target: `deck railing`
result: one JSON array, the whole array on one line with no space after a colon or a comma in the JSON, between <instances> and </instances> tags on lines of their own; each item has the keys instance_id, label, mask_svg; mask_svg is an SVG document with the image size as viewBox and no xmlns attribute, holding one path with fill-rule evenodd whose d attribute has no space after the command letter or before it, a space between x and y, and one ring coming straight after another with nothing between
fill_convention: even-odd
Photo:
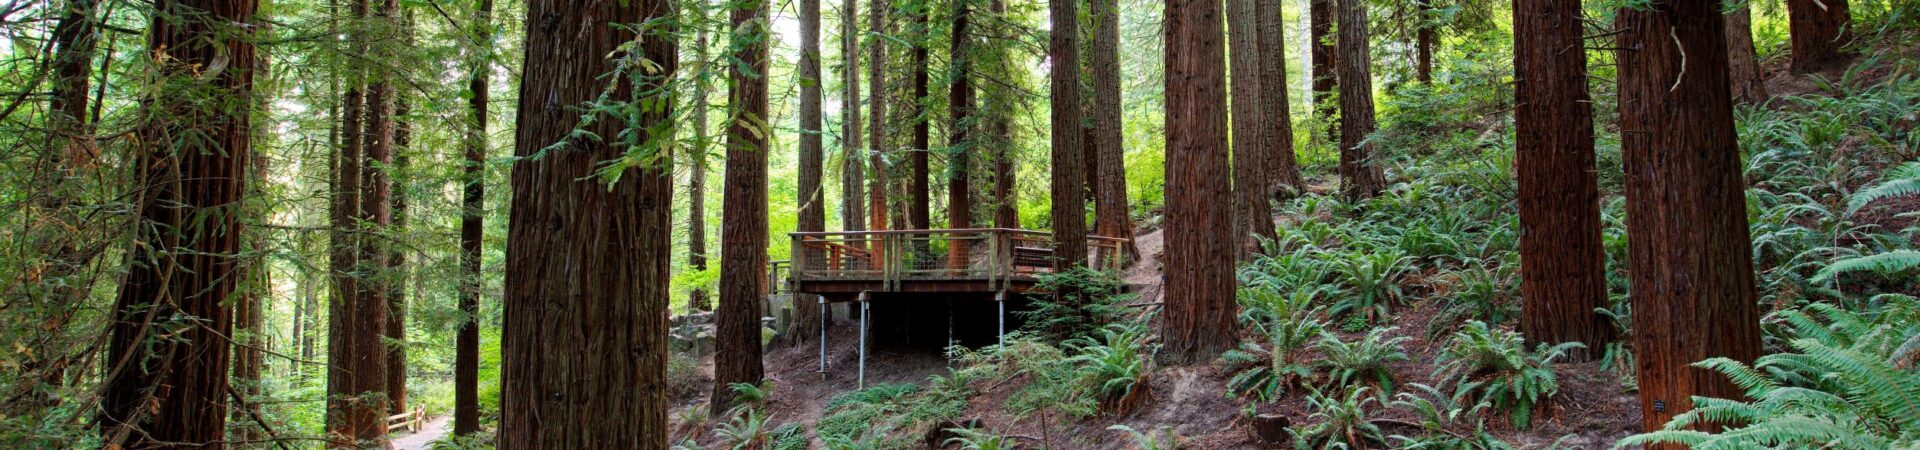
<instances>
[{"instance_id":1,"label":"deck railing","mask_svg":"<svg viewBox=\"0 0 1920 450\"><path fill-rule=\"evenodd\" d=\"M981 228L975 229L902 230L845 232L820 232L792 233L794 256L790 269L794 280L881 280L886 290L898 289L900 282L918 280L987 280L989 285L1020 277L1055 271L1054 245L1050 233L1016 229ZM1087 262L1094 267L1117 270L1125 262L1121 253L1127 238L1089 237Z\"/></svg>"}]
</instances>

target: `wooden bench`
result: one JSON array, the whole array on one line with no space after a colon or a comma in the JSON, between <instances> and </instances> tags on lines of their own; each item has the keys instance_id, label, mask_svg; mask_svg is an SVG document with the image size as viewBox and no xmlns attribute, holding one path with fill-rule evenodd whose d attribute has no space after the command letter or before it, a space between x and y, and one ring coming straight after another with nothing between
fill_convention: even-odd
<instances>
[{"instance_id":1,"label":"wooden bench","mask_svg":"<svg viewBox=\"0 0 1920 450\"><path fill-rule=\"evenodd\" d=\"M1015 246L1012 250L1012 265L1015 270L1021 272L1037 272L1041 269L1051 270L1054 263L1054 251L1050 248Z\"/></svg>"},{"instance_id":2,"label":"wooden bench","mask_svg":"<svg viewBox=\"0 0 1920 450\"><path fill-rule=\"evenodd\" d=\"M426 420L426 415L423 406L416 406L413 410L399 414L390 416L386 419L386 429L390 433L397 429L404 429L410 432L418 432L424 427Z\"/></svg>"}]
</instances>

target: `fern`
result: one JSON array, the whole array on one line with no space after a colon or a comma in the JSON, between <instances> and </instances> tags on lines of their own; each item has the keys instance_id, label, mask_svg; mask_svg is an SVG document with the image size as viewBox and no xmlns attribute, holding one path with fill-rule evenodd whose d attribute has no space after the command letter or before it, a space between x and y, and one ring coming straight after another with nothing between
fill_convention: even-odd
<instances>
[{"instance_id":1,"label":"fern","mask_svg":"<svg viewBox=\"0 0 1920 450\"><path fill-rule=\"evenodd\" d=\"M1860 190L1849 197L1847 215L1854 215L1857 211L1874 202L1889 198L1920 195L1920 160L1905 163L1890 169L1882 175L1881 181L1876 185Z\"/></svg>"},{"instance_id":2,"label":"fern","mask_svg":"<svg viewBox=\"0 0 1920 450\"><path fill-rule=\"evenodd\" d=\"M1345 396L1333 397L1325 396L1319 390L1311 391L1308 396L1308 407L1311 412L1310 417L1319 421L1302 429L1297 439L1307 448L1351 450L1373 448L1386 442L1381 430L1368 419L1368 404L1377 403L1377 399L1370 394L1367 387L1358 387L1346 392Z\"/></svg>"},{"instance_id":3,"label":"fern","mask_svg":"<svg viewBox=\"0 0 1920 450\"><path fill-rule=\"evenodd\" d=\"M1436 388L1415 382L1411 386L1420 393L1399 393L1390 406L1414 413L1418 417L1421 434L1413 436L1397 435L1390 436L1396 443L1395 448L1431 450L1507 450L1517 448L1486 431L1483 415L1489 404L1482 402L1469 405L1461 403L1459 397L1446 395ZM1451 430L1464 428L1470 418L1473 432L1467 433L1457 433Z\"/></svg>"},{"instance_id":4,"label":"fern","mask_svg":"<svg viewBox=\"0 0 1920 450\"><path fill-rule=\"evenodd\" d=\"M1070 341L1064 344L1078 352L1075 356L1068 358L1068 362L1081 365L1080 372L1081 383L1091 389L1100 402L1102 409L1118 414L1125 414L1144 400L1145 390L1139 388L1144 386L1148 374L1145 359L1147 351L1145 343L1150 333L1144 326L1123 323L1110 325L1101 330L1101 340L1086 338Z\"/></svg>"},{"instance_id":5,"label":"fern","mask_svg":"<svg viewBox=\"0 0 1920 450\"><path fill-rule=\"evenodd\" d=\"M1108 427L1107 430L1126 432L1132 440L1133 445L1129 448L1133 450L1180 450L1188 447L1187 439L1168 426L1162 426L1148 433L1142 433L1126 425L1117 424Z\"/></svg>"},{"instance_id":6,"label":"fern","mask_svg":"<svg viewBox=\"0 0 1920 450\"><path fill-rule=\"evenodd\" d=\"M1888 252L1839 260L1824 268L1811 279L1814 283L1823 283L1840 274L1855 272L1867 271L1886 276L1892 276L1910 271L1920 266L1920 251L1910 250L1894 250Z\"/></svg>"},{"instance_id":7,"label":"fern","mask_svg":"<svg viewBox=\"0 0 1920 450\"><path fill-rule=\"evenodd\" d=\"M1330 386L1344 387L1362 384L1372 385L1383 399L1393 393L1393 375L1388 365L1395 362L1408 361L1409 357L1404 351L1402 345L1409 337L1386 338L1386 334L1398 329L1391 327L1372 330L1361 339L1351 343L1343 341L1333 334L1324 334L1315 347L1324 357L1321 363L1328 376Z\"/></svg>"},{"instance_id":8,"label":"fern","mask_svg":"<svg viewBox=\"0 0 1920 450\"><path fill-rule=\"evenodd\" d=\"M1529 428L1533 411L1558 392L1557 379L1552 367L1553 361L1563 357L1568 350L1585 347L1579 343L1565 343L1551 346L1543 344L1530 353L1525 350L1525 344L1519 333L1491 328L1483 322L1471 321L1453 336L1452 342L1439 357L1435 378L1455 384L1456 396L1472 397L1508 414L1515 428Z\"/></svg>"}]
</instances>

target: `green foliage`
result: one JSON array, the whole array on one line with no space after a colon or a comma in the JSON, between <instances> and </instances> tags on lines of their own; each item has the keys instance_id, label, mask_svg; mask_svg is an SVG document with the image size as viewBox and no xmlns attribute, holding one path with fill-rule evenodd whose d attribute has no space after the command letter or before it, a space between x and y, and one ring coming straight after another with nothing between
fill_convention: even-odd
<instances>
[{"instance_id":1,"label":"green foliage","mask_svg":"<svg viewBox=\"0 0 1920 450\"><path fill-rule=\"evenodd\" d=\"M1920 195L1920 161L1911 161L1892 168L1883 174L1880 183L1856 192L1849 198L1847 208L1847 215L1852 215L1869 204L1885 199Z\"/></svg>"},{"instance_id":2,"label":"green foliage","mask_svg":"<svg viewBox=\"0 0 1920 450\"><path fill-rule=\"evenodd\" d=\"M730 421L722 424L715 430L715 434L724 447L736 450L758 450L767 448L772 439L769 428L771 417L762 413L758 409L748 408L736 416Z\"/></svg>"},{"instance_id":3,"label":"green foliage","mask_svg":"<svg viewBox=\"0 0 1920 450\"><path fill-rule=\"evenodd\" d=\"M1616 447L1662 443L1684 444L1699 449L1768 448L1813 448L1862 449L1920 448L1920 387L1920 373L1913 370L1913 350L1920 347L1920 300L1910 296L1886 295L1877 300L1884 302L1875 314L1863 314L1824 304L1808 305L1807 312L1786 311L1776 315L1790 325L1794 338L1786 343L1791 351L1764 356L1751 365L1725 358L1712 358L1695 366L1716 371L1744 390L1750 401L1695 397L1693 409L1675 417L1662 430L1625 438ZM1695 428L1708 423L1728 425L1726 429L1708 432Z\"/></svg>"},{"instance_id":4,"label":"green foliage","mask_svg":"<svg viewBox=\"0 0 1920 450\"><path fill-rule=\"evenodd\" d=\"M958 435L943 442L944 445L957 445L964 450L1010 450L1018 448L1014 439L1010 437L993 434L983 431L967 428L950 428L945 431Z\"/></svg>"},{"instance_id":5,"label":"green foliage","mask_svg":"<svg viewBox=\"0 0 1920 450\"><path fill-rule=\"evenodd\" d=\"M1348 254L1334 263L1337 278L1344 290L1328 310L1329 316L1336 318L1354 317L1373 324L1390 316L1392 307L1399 302L1403 292L1399 283L1400 277L1409 271L1411 259L1397 250Z\"/></svg>"},{"instance_id":6,"label":"green foliage","mask_svg":"<svg viewBox=\"0 0 1920 450\"><path fill-rule=\"evenodd\" d=\"M1467 262L1463 268L1437 277L1446 281L1440 312L1428 325L1427 336L1431 339L1442 335L1467 321L1481 321L1496 325L1503 324L1519 316L1518 296L1514 289L1518 284L1518 278L1514 271L1520 265L1516 263L1492 264L1476 260Z\"/></svg>"},{"instance_id":7,"label":"green foliage","mask_svg":"<svg viewBox=\"0 0 1920 450\"><path fill-rule=\"evenodd\" d=\"M1310 391L1307 398L1310 418L1319 421L1301 429L1296 436L1296 447L1304 449L1354 450L1384 446L1386 442L1382 432L1369 418L1369 404L1378 404L1378 399L1370 393L1367 387L1356 387L1337 397L1330 397L1317 390Z\"/></svg>"},{"instance_id":8,"label":"green foliage","mask_svg":"<svg viewBox=\"0 0 1920 450\"><path fill-rule=\"evenodd\" d=\"M1420 434L1411 436L1401 435L1389 436L1395 443L1394 448L1429 450L1509 450L1517 448L1486 431L1484 413L1489 404L1482 402L1462 404L1460 395L1448 396L1436 388L1423 384L1415 383L1411 385L1419 393L1405 392L1397 394L1392 407L1412 412L1419 420ZM1456 433L1451 430L1463 428L1471 420L1472 431L1467 433Z\"/></svg>"},{"instance_id":9,"label":"green foliage","mask_svg":"<svg viewBox=\"0 0 1920 450\"><path fill-rule=\"evenodd\" d=\"M1131 450L1180 450L1188 447L1187 440L1171 427L1167 426L1162 426L1147 433L1142 433L1124 424L1115 424L1106 429L1127 433L1132 442Z\"/></svg>"},{"instance_id":10,"label":"green foliage","mask_svg":"<svg viewBox=\"0 0 1920 450\"><path fill-rule=\"evenodd\" d=\"M1371 386L1384 398L1393 392L1394 382L1392 370L1387 366L1392 363L1408 361L1410 357L1403 351L1403 343L1410 338L1403 336L1390 338L1386 336L1398 327L1390 327L1372 330L1360 339L1349 343L1330 333L1323 335L1314 347L1324 358L1321 363L1328 376L1329 385L1334 387Z\"/></svg>"},{"instance_id":11,"label":"green foliage","mask_svg":"<svg viewBox=\"0 0 1920 450\"><path fill-rule=\"evenodd\" d=\"M1221 358L1234 372L1227 385L1228 393L1236 395L1251 394L1261 401L1275 401L1290 390L1314 379L1317 367L1300 354L1317 338L1325 334L1326 326L1319 318L1323 309L1312 305L1317 298L1312 291L1296 290L1286 295L1266 288L1248 288L1240 290L1240 302L1243 308L1242 322L1248 325L1262 341L1243 342L1239 348L1224 353Z\"/></svg>"},{"instance_id":12,"label":"green foliage","mask_svg":"<svg viewBox=\"0 0 1920 450\"><path fill-rule=\"evenodd\" d=\"M1912 272L1916 267L1920 267L1920 251L1910 250L1896 250L1888 252L1839 260L1819 271L1810 281L1822 284L1840 274L1859 272L1870 272L1889 277L1899 276Z\"/></svg>"},{"instance_id":13,"label":"green foliage","mask_svg":"<svg viewBox=\"0 0 1920 450\"><path fill-rule=\"evenodd\" d=\"M1109 325L1101 330L1099 339L1077 338L1064 344L1077 354L1069 358L1068 362L1081 365L1081 385L1088 387L1099 401L1102 409L1122 416L1144 401L1148 393L1145 388L1148 374L1146 360L1151 352L1146 343L1151 334L1143 324L1119 323Z\"/></svg>"},{"instance_id":14,"label":"green foliage","mask_svg":"<svg viewBox=\"0 0 1920 450\"><path fill-rule=\"evenodd\" d=\"M1558 384L1552 364L1569 350L1584 347L1582 343L1541 344L1531 353L1526 351L1524 339L1517 332L1495 329L1480 321L1470 321L1458 332L1453 335L1452 341L1437 359L1435 378L1454 385L1456 396L1473 398L1509 415L1515 428L1522 429L1529 428L1533 411L1558 393Z\"/></svg>"},{"instance_id":15,"label":"green foliage","mask_svg":"<svg viewBox=\"0 0 1920 450\"><path fill-rule=\"evenodd\" d=\"M1122 305L1136 296L1127 292L1127 285L1116 273L1081 267L1074 268L1054 274L1042 274L1036 289L1061 294L1034 296L1031 310L1016 313L1026 320L1025 328L1060 342L1094 335L1107 325L1120 320L1128 310Z\"/></svg>"}]
</instances>

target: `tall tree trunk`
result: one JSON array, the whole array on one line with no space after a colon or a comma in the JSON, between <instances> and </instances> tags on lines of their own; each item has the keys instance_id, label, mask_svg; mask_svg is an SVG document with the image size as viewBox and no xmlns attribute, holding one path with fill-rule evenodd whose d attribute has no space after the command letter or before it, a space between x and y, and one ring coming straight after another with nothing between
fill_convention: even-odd
<instances>
[{"instance_id":1,"label":"tall tree trunk","mask_svg":"<svg viewBox=\"0 0 1920 450\"><path fill-rule=\"evenodd\" d=\"M1119 13L1117 0L1090 0L1093 22L1091 54L1094 138L1097 157L1096 164L1089 168L1099 176L1089 177L1096 179L1094 235L1131 239L1134 233L1129 213L1124 162L1123 130L1119 54ZM1137 248L1130 239L1116 256L1123 266L1139 258Z\"/></svg>"},{"instance_id":2,"label":"tall tree trunk","mask_svg":"<svg viewBox=\"0 0 1920 450\"><path fill-rule=\"evenodd\" d=\"M1339 0L1337 8L1338 18L1338 82L1340 93L1340 155L1338 168L1342 178L1342 194L1351 200L1370 198L1385 188L1382 171L1372 159L1372 144L1364 141L1375 129L1366 3L1358 0Z\"/></svg>"},{"instance_id":3,"label":"tall tree trunk","mask_svg":"<svg viewBox=\"0 0 1920 450\"><path fill-rule=\"evenodd\" d=\"M1268 157L1266 161L1274 198L1287 198L1305 191L1294 153L1294 139L1287 82L1283 13L1282 0L1257 0L1259 47L1261 58L1262 113L1266 120L1263 146Z\"/></svg>"},{"instance_id":4,"label":"tall tree trunk","mask_svg":"<svg viewBox=\"0 0 1920 450\"><path fill-rule=\"evenodd\" d=\"M392 79L397 75L376 64L368 72L364 130L361 137L364 154L361 167L361 205L356 221L361 224L361 237L355 247L355 273L363 277L359 282L342 329L333 332L345 332L346 359L332 363L344 367L345 395L350 396L343 413L351 427L353 440L368 445L383 445L387 438L384 420L388 415L388 347L385 341L389 310L391 274L385 270L387 238L392 221L390 199L395 106ZM371 21L379 35L370 36L367 54L382 59L392 57L391 45L385 44L398 7L397 0L383 0Z\"/></svg>"},{"instance_id":5,"label":"tall tree trunk","mask_svg":"<svg viewBox=\"0 0 1920 450\"><path fill-rule=\"evenodd\" d=\"M887 146L887 95L885 89L885 58L886 40L878 35L885 31L885 18L889 4L884 0L873 0L870 6L868 32L875 34L869 41L869 88L868 99L870 111L869 161L868 168L872 173L868 191L869 230L883 230L889 228L889 205L887 200L888 178L888 164L885 158ZM847 0L850 5L859 0ZM854 21L850 13L848 22ZM894 220L900 219L896 214Z\"/></svg>"},{"instance_id":6,"label":"tall tree trunk","mask_svg":"<svg viewBox=\"0 0 1920 450\"><path fill-rule=\"evenodd\" d=\"M87 117L88 89L98 36L96 29L97 0L67 0L64 6L65 11L54 30L56 50L52 63L53 84L48 113L50 124L49 131L59 147L54 165L60 180L73 176L76 169L92 166L97 155L86 135L89 127Z\"/></svg>"},{"instance_id":7,"label":"tall tree trunk","mask_svg":"<svg viewBox=\"0 0 1920 450\"><path fill-rule=\"evenodd\" d=\"M801 52L799 64L800 80L799 192L800 214L796 229L800 232L814 232L825 231L824 158L822 116L822 78L820 39L820 0L800 0ZM814 341L820 330L820 309L795 300L792 310L794 314L782 341L791 345L798 345ZM804 245L793 249L794 256L805 259L809 255ZM813 300L810 296L802 295L795 299ZM849 109L858 110L853 104L844 104Z\"/></svg>"},{"instance_id":8,"label":"tall tree trunk","mask_svg":"<svg viewBox=\"0 0 1920 450\"><path fill-rule=\"evenodd\" d=\"M1584 51L1565 51L1583 48L1582 8L1579 0L1516 1L1513 22L1515 27L1516 133L1516 165L1519 187L1517 199L1522 229L1520 244L1523 307L1520 330L1531 343L1583 342L1588 348L1571 351L1570 358L1587 361L1615 337L1612 323L1594 310L1608 306L1594 147L1593 113L1587 89L1588 78Z\"/></svg>"},{"instance_id":9,"label":"tall tree trunk","mask_svg":"<svg viewBox=\"0 0 1920 450\"><path fill-rule=\"evenodd\" d=\"M1051 216L1053 227L1055 267L1062 270L1084 265L1087 259L1085 208L1085 171L1080 112L1078 45L1077 0L1048 0L1049 15L1052 26L1049 46L1051 94L1051 155L1052 169L1051 192L1052 197Z\"/></svg>"},{"instance_id":10,"label":"tall tree trunk","mask_svg":"<svg viewBox=\"0 0 1920 450\"><path fill-rule=\"evenodd\" d=\"M931 34L928 11L923 8L914 13L915 26L912 52L913 62L913 114L912 121L913 127L909 189L911 197L909 209L909 226L913 229L930 229L930 182L929 178L930 126L931 115L926 107L929 98L929 53L928 42Z\"/></svg>"},{"instance_id":11,"label":"tall tree trunk","mask_svg":"<svg viewBox=\"0 0 1920 450\"><path fill-rule=\"evenodd\" d=\"M1792 56L1791 71L1797 75L1844 68L1855 56L1844 48L1852 40L1850 28L1851 15L1848 0L1786 0L1790 21L1790 40Z\"/></svg>"},{"instance_id":12,"label":"tall tree trunk","mask_svg":"<svg viewBox=\"0 0 1920 450\"><path fill-rule=\"evenodd\" d=\"M1691 365L1711 357L1725 357L1751 364L1761 351L1760 329L1740 157L1733 119L1723 15L1717 2L1656 3L1646 9L1622 8L1617 15L1620 123L1626 180L1628 246L1635 355L1645 430L1657 430L1676 414L1693 408L1692 397L1741 398L1743 391L1715 371Z\"/></svg>"},{"instance_id":13,"label":"tall tree trunk","mask_svg":"<svg viewBox=\"0 0 1920 450\"><path fill-rule=\"evenodd\" d=\"M997 143L994 147L994 180L993 193L994 205L993 226L997 228L1020 229L1016 210L1017 200L1014 187L1015 175L1012 154L1011 117L1015 100L1008 88L995 83L988 88L994 93L988 96L996 101L994 114L989 117L991 130ZM1004 74L1011 69L1008 53L1003 49L996 50L994 63L998 69L997 74ZM1006 16L1005 0L991 0L990 9L996 21L1004 21Z\"/></svg>"},{"instance_id":14,"label":"tall tree trunk","mask_svg":"<svg viewBox=\"0 0 1920 450\"><path fill-rule=\"evenodd\" d=\"M1759 65L1751 28L1751 15L1749 7L1744 6L1727 14L1725 31L1727 35L1729 63L1733 98L1739 104L1763 104L1770 96L1765 85L1765 78Z\"/></svg>"},{"instance_id":15,"label":"tall tree trunk","mask_svg":"<svg viewBox=\"0 0 1920 450\"><path fill-rule=\"evenodd\" d=\"M1210 1L1168 0L1166 4L1165 72L1166 76L1166 245L1165 309L1160 332L1164 346L1157 358L1164 365L1206 364L1237 344L1236 307L1234 296L1234 240L1221 238L1233 232L1229 179L1220 175L1228 171L1226 72L1220 3Z\"/></svg>"},{"instance_id":16,"label":"tall tree trunk","mask_svg":"<svg viewBox=\"0 0 1920 450\"><path fill-rule=\"evenodd\" d=\"M860 87L859 74L863 68L858 38L858 0L841 0L843 16L840 21L841 56L842 62L842 99L841 160L842 188L841 229L845 231L857 231L866 229L866 222L870 219L867 214L865 199L868 195L866 187L865 176L867 152L862 143L861 134L867 132L862 127ZM884 214L880 208L875 213Z\"/></svg>"},{"instance_id":17,"label":"tall tree trunk","mask_svg":"<svg viewBox=\"0 0 1920 450\"><path fill-rule=\"evenodd\" d=\"M407 292L406 285L411 278L406 263L406 253L398 246L387 246L385 271L389 274L389 304L385 334L388 342L394 343L388 351L386 364L387 370L386 390L389 401L389 414L398 414L407 411L407 395L406 374L407 360L406 344ZM395 99L394 166L396 174L404 174L411 160L404 154L411 138L410 124L403 119L409 114L409 103L404 97ZM390 230L397 240L405 232L408 206L405 195L404 183L394 176L394 192L391 196L392 222Z\"/></svg>"},{"instance_id":18,"label":"tall tree trunk","mask_svg":"<svg viewBox=\"0 0 1920 450\"><path fill-rule=\"evenodd\" d=\"M638 37L621 25L672 19L673 3L660 0L534 0L527 5L524 71L516 124L515 156L525 158L559 143L563 147L517 164L512 173L504 304L500 448L623 448L664 449L667 445L666 364L669 350L666 339L670 252L671 155L645 155L614 182L597 175L631 148L669 148L672 96L663 89L677 74L677 49L672 28L646 27ZM581 122L578 107L602 96L660 106L641 111L632 128L621 118L601 117L582 130L611 139L626 129L638 131L626 143L573 137ZM630 58L643 58L651 64L629 66L632 83L620 83L606 93L604 76Z\"/></svg>"},{"instance_id":19,"label":"tall tree trunk","mask_svg":"<svg viewBox=\"0 0 1920 450\"><path fill-rule=\"evenodd\" d=\"M1433 54L1437 42L1436 29L1430 22L1434 11L1431 0L1415 0L1417 13L1416 22L1416 79L1423 84L1432 84Z\"/></svg>"},{"instance_id":20,"label":"tall tree trunk","mask_svg":"<svg viewBox=\"0 0 1920 450\"><path fill-rule=\"evenodd\" d=\"M1321 128L1313 131L1316 143L1338 143L1337 133L1339 108L1334 98L1338 88L1336 39L1333 35L1334 5L1337 0L1309 0L1309 23L1312 105Z\"/></svg>"},{"instance_id":21,"label":"tall tree trunk","mask_svg":"<svg viewBox=\"0 0 1920 450\"><path fill-rule=\"evenodd\" d=\"M206 103L193 101L192 96L154 95L144 105L146 122L138 129L145 146L137 154L139 187L134 199L140 221L137 242L129 251L132 264L122 283L113 309L99 422L104 446L137 449L179 445L217 445L225 439L231 344L224 338L233 332L232 309L225 304L241 281L239 259L244 231L240 213L251 152L249 113L255 49L248 37L230 32L233 25L254 23L257 4L252 0L156 1L148 50L157 56L154 69L168 84L239 101ZM221 72L200 72L220 60L228 61Z\"/></svg>"},{"instance_id":22,"label":"tall tree trunk","mask_svg":"<svg viewBox=\"0 0 1920 450\"><path fill-rule=\"evenodd\" d=\"M1266 128L1269 123L1264 114L1262 53L1260 47L1260 22L1258 0L1229 0L1226 11L1229 40L1231 86L1230 90L1232 187L1235 251L1237 258L1244 260L1257 253L1262 241L1271 242L1277 240L1269 199L1272 191L1269 183L1267 163L1270 149L1266 147L1266 134L1276 131Z\"/></svg>"},{"instance_id":23,"label":"tall tree trunk","mask_svg":"<svg viewBox=\"0 0 1920 450\"><path fill-rule=\"evenodd\" d=\"M709 135L708 117L710 106L708 98L711 94L709 75L716 61L709 59L708 27L699 26L697 33L695 48L695 58L700 69L686 75L693 78L694 89L692 110L694 132L692 149L688 157L690 164L689 178L688 247L690 269L697 271L708 270L709 256L707 248L707 226L706 199L710 145L713 136ZM688 310L693 311L711 311L713 307L710 294L704 286L694 286L689 291ZM702 1L699 14L706 15L706 2Z\"/></svg>"},{"instance_id":24,"label":"tall tree trunk","mask_svg":"<svg viewBox=\"0 0 1920 450\"><path fill-rule=\"evenodd\" d=\"M767 0L749 0L735 3L731 15L734 33L730 38L735 64L730 64L729 122L723 212L720 299L716 320L717 351L710 405L715 416L735 405L735 396L731 385L737 383L758 385L763 378L760 304L763 300L768 231L766 181L768 141L760 126L768 115L768 83Z\"/></svg>"},{"instance_id":25,"label":"tall tree trunk","mask_svg":"<svg viewBox=\"0 0 1920 450\"><path fill-rule=\"evenodd\" d=\"M493 0L477 0L471 25L472 43L468 82L469 102L469 118L464 136L464 151L461 178L463 189L460 223L460 263L461 271L457 304L462 316L456 339L454 435L467 436L479 431L478 397L479 343L479 300L482 287L481 254L482 250L485 189L484 171L489 146L487 131L489 115L489 77L491 70L493 33L492 28Z\"/></svg>"},{"instance_id":26,"label":"tall tree trunk","mask_svg":"<svg viewBox=\"0 0 1920 450\"><path fill-rule=\"evenodd\" d=\"M376 430L378 414L384 410L363 406L359 400L362 393L379 388L363 386L362 375L356 374L359 365L368 363L360 350L367 336L377 339L378 335L360 336L367 318L360 315L364 281L359 270L362 259L360 225L362 216L364 187L370 184L365 172L367 123L373 103L368 97L367 69L357 62L347 64L347 88L343 101L341 149L336 168L332 217L335 234L330 245L331 265L336 281L328 316L328 411L326 429L330 447L351 446L357 440L375 440L384 435L384 429ZM348 51L365 55L370 40L359 29L346 33ZM354 0L350 12L356 23L368 18L369 0Z\"/></svg>"},{"instance_id":27,"label":"tall tree trunk","mask_svg":"<svg viewBox=\"0 0 1920 450\"><path fill-rule=\"evenodd\" d=\"M947 211L948 227L954 229L973 228L971 182L971 150L975 143L971 141L973 124L974 94L970 80L972 67L969 45L972 38L969 32L970 0L953 0L950 46L951 81L949 85L949 116L950 120L949 143L951 150L948 161ZM951 241L948 257L948 267L965 267L969 260L971 247L967 241Z\"/></svg>"},{"instance_id":28,"label":"tall tree trunk","mask_svg":"<svg viewBox=\"0 0 1920 450\"><path fill-rule=\"evenodd\" d=\"M43 336L24 341L29 347L65 349L68 325L90 292L88 283L68 279L82 270L99 251L83 249L68 226L84 220L76 200L80 191L74 182L92 172L97 156L87 112L89 79L97 40L96 0L68 0L53 35L55 48L51 63L53 77L47 113L46 164L35 170L32 215L44 214L52 217L46 219L30 218L24 241L35 245L33 253L41 259L25 269L14 281L17 286L47 286L51 295L35 294L28 296L47 299L44 329L50 331ZM22 358L20 373L37 375L41 383L60 386L66 381L67 351L35 352ZM36 397L35 408L54 405L51 397ZM22 383L19 389L33 389L34 385Z\"/></svg>"}]
</instances>

